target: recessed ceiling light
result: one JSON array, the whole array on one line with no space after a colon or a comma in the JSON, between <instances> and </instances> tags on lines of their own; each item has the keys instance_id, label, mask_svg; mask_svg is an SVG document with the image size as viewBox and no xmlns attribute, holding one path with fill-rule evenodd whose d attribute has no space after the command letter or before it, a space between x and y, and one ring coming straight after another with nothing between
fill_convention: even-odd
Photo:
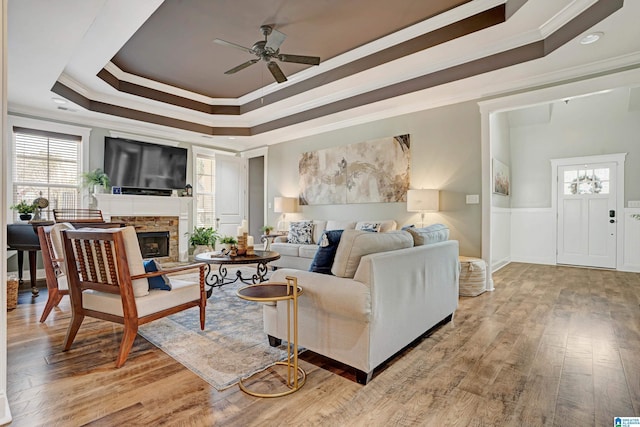
<instances>
[{"instance_id":1,"label":"recessed ceiling light","mask_svg":"<svg viewBox=\"0 0 640 427\"><path fill-rule=\"evenodd\" d=\"M53 102L59 104L66 104L67 102L66 100L59 98L52 98Z\"/></svg>"},{"instance_id":2,"label":"recessed ceiling light","mask_svg":"<svg viewBox=\"0 0 640 427\"><path fill-rule=\"evenodd\" d=\"M580 43L584 45L586 45L594 43L598 41L604 34L603 32L593 32L586 35L580 39Z\"/></svg>"}]
</instances>

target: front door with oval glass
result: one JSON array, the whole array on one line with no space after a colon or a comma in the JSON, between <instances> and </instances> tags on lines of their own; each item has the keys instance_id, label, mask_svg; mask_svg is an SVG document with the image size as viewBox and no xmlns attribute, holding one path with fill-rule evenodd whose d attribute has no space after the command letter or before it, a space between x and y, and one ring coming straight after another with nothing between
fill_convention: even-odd
<instances>
[{"instance_id":1,"label":"front door with oval glass","mask_svg":"<svg viewBox=\"0 0 640 427\"><path fill-rule=\"evenodd\" d=\"M558 166L558 205L557 263L593 267L616 268L617 213L616 208L616 163L598 163L588 164Z\"/></svg>"}]
</instances>

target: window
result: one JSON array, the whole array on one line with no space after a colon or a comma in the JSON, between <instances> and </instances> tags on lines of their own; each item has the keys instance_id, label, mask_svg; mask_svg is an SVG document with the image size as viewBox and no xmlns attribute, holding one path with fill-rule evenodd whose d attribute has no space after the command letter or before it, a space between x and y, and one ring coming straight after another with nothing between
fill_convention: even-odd
<instances>
[{"instance_id":1,"label":"window","mask_svg":"<svg viewBox=\"0 0 640 427\"><path fill-rule=\"evenodd\" d=\"M43 197L49 200L49 209L79 207L80 163L80 158L82 136L54 132L44 130L13 126L12 187L13 205L23 200L30 204L38 197ZM16 211L14 219L18 218Z\"/></svg>"},{"instance_id":2,"label":"window","mask_svg":"<svg viewBox=\"0 0 640 427\"><path fill-rule=\"evenodd\" d=\"M609 168L598 168L596 169L582 169L566 170L564 173L564 195L595 194L609 194L610 190L610 183Z\"/></svg>"},{"instance_id":3,"label":"window","mask_svg":"<svg viewBox=\"0 0 640 427\"><path fill-rule=\"evenodd\" d=\"M194 191L196 215L194 223L196 227L213 227L217 229L215 210L215 155L198 151L195 153L196 159L196 183Z\"/></svg>"}]
</instances>

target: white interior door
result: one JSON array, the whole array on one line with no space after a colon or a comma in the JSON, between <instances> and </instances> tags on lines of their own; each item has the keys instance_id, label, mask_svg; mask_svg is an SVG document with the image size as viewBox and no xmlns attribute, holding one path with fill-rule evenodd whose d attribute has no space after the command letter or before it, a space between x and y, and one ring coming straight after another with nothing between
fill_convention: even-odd
<instances>
[{"instance_id":1,"label":"white interior door","mask_svg":"<svg viewBox=\"0 0 640 427\"><path fill-rule=\"evenodd\" d=\"M215 203L215 208L217 224L217 229L221 235L232 236L236 236L237 232L237 228L245 217L246 205L246 167L245 169L246 162L245 158L222 155L216 155Z\"/></svg>"},{"instance_id":2,"label":"white interior door","mask_svg":"<svg viewBox=\"0 0 640 427\"><path fill-rule=\"evenodd\" d=\"M616 163L596 163L594 164L566 165L558 167L558 222L557 263L595 267L616 268L617 215L616 210L616 178L617 174Z\"/></svg>"}]
</instances>

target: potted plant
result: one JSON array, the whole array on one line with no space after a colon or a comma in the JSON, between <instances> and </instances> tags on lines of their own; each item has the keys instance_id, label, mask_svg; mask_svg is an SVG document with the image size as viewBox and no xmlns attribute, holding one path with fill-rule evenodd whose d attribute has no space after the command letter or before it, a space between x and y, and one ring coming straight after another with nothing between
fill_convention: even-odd
<instances>
[{"instance_id":1,"label":"potted plant","mask_svg":"<svg viewBox=\"0 0 640 427\"><path fill-rule=\"evenodd\" d=\"M229 236L225 236L220 239L221 246L222 244L222 249L229 251L231 248L231 246L237 244L237 240L235 237Z\"/></svg>"},{"instance_id":2,"label":"potted plant","mask_svg":"<svg viewBox=\"0 0 640 427\"><path fill-rule=\"evenodd\" d=\"M274 228L273 226L268 225L264 225L261 229L264 233L265 235L269 235L270 233Z\"/></svg>"},{"instance_id":3,"label":"potted plant","mask_svg":"<svg viewBox=\"0 0 640 427\"><path fill-rule=\"evenodd\" d=\"M36 208L33 203L29 204L23 200L16 204L10 207L13 210L17 210L20 215L19 216L21 220L30 220L32 217L32 215Z\"/></svg>"},{"instance_id":4,"label":"potted plant","mask_svg":"<svg viewBox=\"0 0 640 427\"><path fill-rule=\"evenodd\" d=\"M110 180L107 174L101 169L97 168L95 170L81 174L85 185L90 189L90 193L103 193L110 185Z\"/></svg>"},{"instance_id":5,"label":"potted plant","mask_svg":"<svg viewBox=\"0 0 640 427\"><path fill-rule=\"evenodd\" d=\"M213 249L219 236L218 232L211 227L194 227L193 233L186 233L189 237L189 241L190 245L194 248L193 254L196 255L200 253L213 251Z\"/></svg>"}]
</instances>

